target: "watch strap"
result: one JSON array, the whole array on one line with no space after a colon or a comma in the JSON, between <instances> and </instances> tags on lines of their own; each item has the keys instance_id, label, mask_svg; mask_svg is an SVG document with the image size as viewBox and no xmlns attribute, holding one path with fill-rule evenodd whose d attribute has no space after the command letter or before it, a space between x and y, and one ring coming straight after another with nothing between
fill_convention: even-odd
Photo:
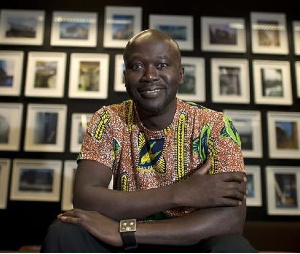
<instances>
[{"instance_id":1,"label":"watch strap","mask_svg":"<svg viewBox=\"0 0 300 254\"><path fill-rule=\"evenodd\" d=\"M135 236L135 232L131 231L127 231L129 232L120 232L124 247L125 250L129 250L137 248L138 245L137 244Z\"/></svg>"}]
</instances>

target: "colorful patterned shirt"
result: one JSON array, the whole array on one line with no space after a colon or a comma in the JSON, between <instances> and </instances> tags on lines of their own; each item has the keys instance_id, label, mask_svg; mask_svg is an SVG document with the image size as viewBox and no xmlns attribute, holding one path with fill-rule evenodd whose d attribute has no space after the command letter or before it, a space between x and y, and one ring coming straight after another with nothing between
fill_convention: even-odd
<instances>
[{"instance_id":1,"label":"colorful patterned shirt","mask_svg":"<svg viewBox=\"0 0 300 254\"><path fill-rule=\"evenodd\" d=\"M121 103L102 107L95 113L90 121L86 132L78 159L87 159L99 162L112 169L114 180L114 189L122 191L131 191L162 187L175 183L186 178L198 169L209 158L212 163L210 174L233 171L245 171L244 163L242 155L240 137L231 120L222 113L204 107L198 104L177 99L177 109L172 123L166 128L160 131L155 131L145 128L139 119L132 100L128 100ZM186 206L166 211L151 217L157 219L175 217L195 210Z\"/></svg>"}]
</instances>

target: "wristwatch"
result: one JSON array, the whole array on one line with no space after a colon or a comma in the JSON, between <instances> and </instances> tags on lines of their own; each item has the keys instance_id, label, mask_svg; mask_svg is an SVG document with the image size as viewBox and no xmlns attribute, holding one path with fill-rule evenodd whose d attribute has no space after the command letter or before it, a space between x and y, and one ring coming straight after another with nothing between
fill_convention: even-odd
<instances>
[{"instance_id":1,"label":"wristwatch","mask_svg":"<svg viewBox=\"0 0 300 254\"><path fill-rule=\"evenodd\" d=\"M129 250L137 248L137 244L135 236L136 228L136 219L127 219L125 220L121 220L120 223L119 231L122 239L124 248L125 250Z\"/></svg>"}]
</instances>

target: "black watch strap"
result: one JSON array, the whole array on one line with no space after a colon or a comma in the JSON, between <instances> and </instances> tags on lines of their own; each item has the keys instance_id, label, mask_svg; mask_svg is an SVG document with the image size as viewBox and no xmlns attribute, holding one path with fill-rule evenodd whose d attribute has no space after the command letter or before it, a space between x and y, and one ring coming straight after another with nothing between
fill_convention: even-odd
<instances>
[{"instance_id":1,"label":"black watch strap","mask_svg":"<svg viewBox=\"0 0 300 254\"><path fill-rule=\"evenodd\" d=\"M121 234L120 232L122 240L124 245L124 249L127 250L131 250L137 248L137 244L135 236L135 232L122 232Z\"/></svg>"},{"instance_id":2,"label":"black watch strap","mask_svg":"<svg viewBox=\"0 0 300 254\"><path fill-rule=\"evenodd\" d=\"M138 245L137 244L135 236L136 227L137 223L136 219L126 219L120 221L120 226L119 230L123 243L124 248L127 252L127 250L131 250L137 248Z\"/></svg>"}]
</instances>

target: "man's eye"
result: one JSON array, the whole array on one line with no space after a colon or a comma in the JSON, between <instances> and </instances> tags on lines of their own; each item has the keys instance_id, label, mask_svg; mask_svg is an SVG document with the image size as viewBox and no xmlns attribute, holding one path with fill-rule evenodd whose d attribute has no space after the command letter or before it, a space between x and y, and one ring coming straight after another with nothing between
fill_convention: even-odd
<instances>
[{"instance_id":1,"label":"man's eye","mask_svg":"<svg viewBox=\"0 0 300 254\"><path fill-rule=\"evenodd\" d=\"M167 67L167 64L165 63L161 63L157 65L158 70L159 69L162 69Z\"/></svg>"},{"instance_id":2,"label":"man's eye","mask_svg":"<svg viewBox=\"0 0 300 254\"><path fill-rule=\"evenodd\" d=\"M140 64L134 64L136 65L132 65L131 69L134 70L138 70L142 69L142 65Z\"/></svg>"}]
</instances>

